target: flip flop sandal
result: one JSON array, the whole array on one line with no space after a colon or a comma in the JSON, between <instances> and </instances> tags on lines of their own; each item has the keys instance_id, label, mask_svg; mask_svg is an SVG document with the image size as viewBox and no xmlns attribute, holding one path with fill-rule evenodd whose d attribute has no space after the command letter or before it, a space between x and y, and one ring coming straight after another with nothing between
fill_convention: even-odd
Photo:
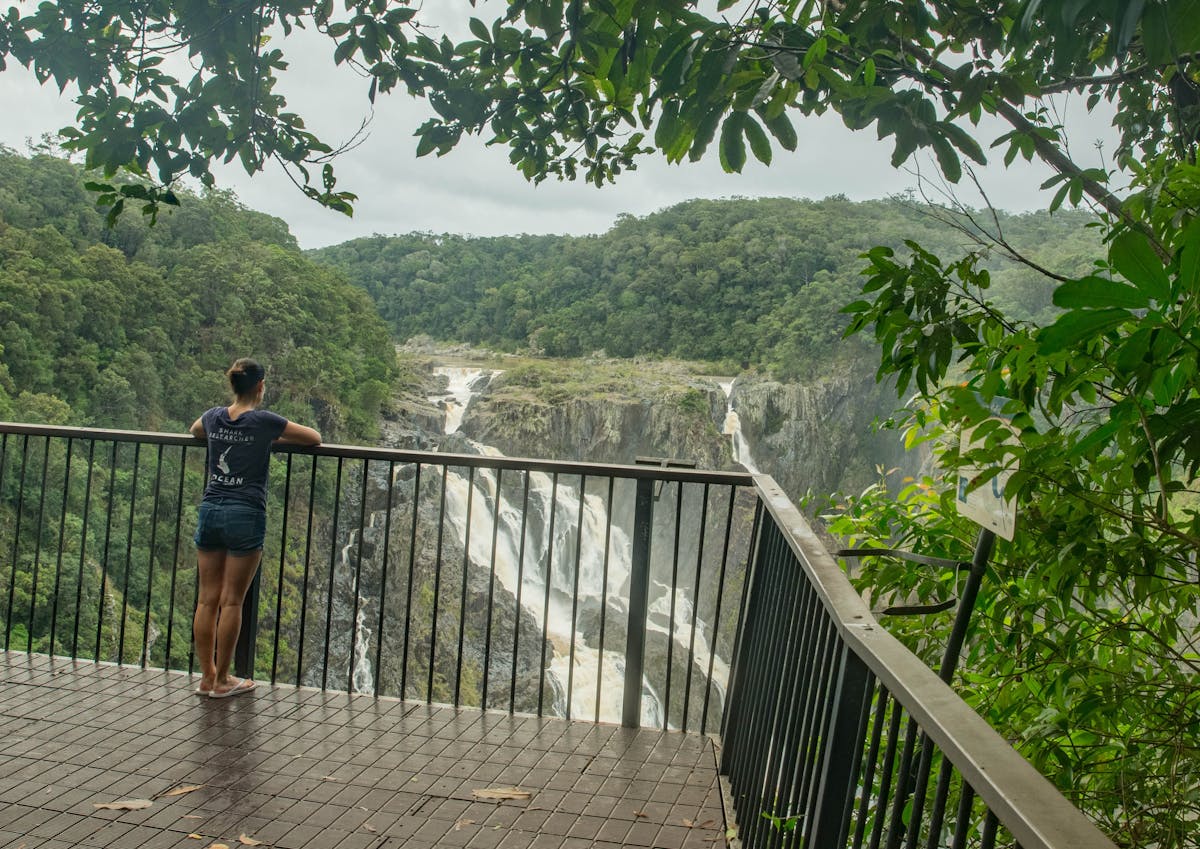
<instances>
[{"instance_id":1,"label":"flip flop sandal","mask_svg":"<svg viewBox=\"0 0 1200 849\"><path fill-rule=\"evenodd\" d=\"M226 698L249 692L255 689L256 685L254 681L247 679L235 679L236 683L230 689L220 692L214 689L208 693L209 698Z\"/></svg>"}]
</instances>

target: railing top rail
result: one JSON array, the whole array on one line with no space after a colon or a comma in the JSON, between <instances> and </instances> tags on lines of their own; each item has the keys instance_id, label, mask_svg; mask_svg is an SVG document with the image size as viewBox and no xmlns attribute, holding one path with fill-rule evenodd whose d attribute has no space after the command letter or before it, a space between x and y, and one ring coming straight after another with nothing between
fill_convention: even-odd
<instances>
[{"instance_id":1,"label":"railing top rail","mask_svg":"<svg viewBox=\"0 0 1200 849\"><path fill-rule=\"evenodd\" d=\"M1024 849L1116 849L1114 844L924 663L877 623L862 599L789 499L769 475L754 475L757 490L843 638L851 648L943 752Z\"/></svg>"},{"instance_id":2,"label":"railing top rail","mask_svg":"<svg viewBox=\"0 0 1200 849\"><path fill-rule=\"evenodd\" d=\"M749 487L755 483L751 474L741 472L709 471L654 465L631 465L562 461L512 457L475 455L331 444L312 446L276 445L275 452L445 466L464 466L480 468L522 470L543 473L698 483ZM0 422L0 433L120 442L198 447L204 445L203 440L184 434Z\"/></svg>"}]
</instances>

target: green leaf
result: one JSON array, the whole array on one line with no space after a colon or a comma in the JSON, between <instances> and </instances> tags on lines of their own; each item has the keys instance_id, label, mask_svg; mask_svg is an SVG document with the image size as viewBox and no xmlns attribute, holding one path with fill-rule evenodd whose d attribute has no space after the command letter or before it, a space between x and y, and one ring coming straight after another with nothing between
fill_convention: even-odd
<instances>
[{"instance_id":1,"label":"green leaf","mask_svg":"<svg viewBox=\"0 0 1200 849\"><path fill-rule=\"evenodd\" d=\"M772 150L770 142L765 132L756 120L750 115L746 113L744 123L744 130L755 158L766 165L770 165L772 157Z\"/></svg>"},{"instance_id":2,"label":"green leaf","mask_svg":"<svg viewBox=\"0 0 1200 849\"><path fill-rule=\"evenodd\" d=\"M1137 231L1126 231L1113 240L1109 253L1109 260L1113 267L1136 287L1161 304L1168 302L1171 298L1171 284L1162 261L1155 252L1146 235Z\"/></svg>"},{"instance_id":3,"label":"green leaf","mask_svg":"<svg viewBox=\"0 0 1200 849\"><path fill-rule=\"evenodd\" d=\"M745 113L739 112L733 112L725 120L722 127L719 149L720 164L727 173L740 173L746 161L746 149L742 127L745 117Z\"/></svg>"},{"instance_id":4,"label":"green leaf","mask_svg":"<svg viewBox=\"0 0 1200 849\"><path fill-rule=\"evenodd\" d=\"M1059 286L1053 293L1053 304L1068 309L1114 307L1123 307L1133 309L1140 309L1149 306L1149 300L1146 293L1127 284L1094 276L1090 276L1079 279L1070 280Z\"/></svg>"},{"instance_id":5,"label":"green leaf","mask_svg":"<svg viewBox=\"0 0 1200 849\"><path fill-rule=\"evenodd\" d=\"M784 149L790 151L796 151L798 140L795 128L785 112L765 122L768 129Z\"/></svg>"},{"instance_id":6,"label":"green leaf","mask_svg":"<svg viewBox=\"0 0 1200 849\"><path fill-rule=\"evenodd\" d=\"M1111 308L1098 310L1073 310L1062 315L1051 325L1041 330L1036 337L1043 353L1052 353L1063 350L1087 338L1096 336L1132 318L1132 314L1126 309Z\"/></svg>"}]
</instances>

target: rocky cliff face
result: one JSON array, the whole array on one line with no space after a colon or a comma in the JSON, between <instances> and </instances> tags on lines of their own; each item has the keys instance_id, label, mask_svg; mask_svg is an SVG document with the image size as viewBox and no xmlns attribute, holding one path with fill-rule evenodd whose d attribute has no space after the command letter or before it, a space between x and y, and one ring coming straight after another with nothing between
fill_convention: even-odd
<instances>
[{"instance_id":1,"label":"rocky cliff face","mask_svg":"<svg viewBox=\"0 0 1200 849\"><path fill-rule=\"evenodd\" d=\"M493 446L509 456L630 464L638 457L661 457L694 461L699 468L719 469L731 467L729 440L720 431L726 403L720 387L697 380L690 385L648 386L644 392L633 394L610 393L552 399L515 391L502 373L468 411L461 430L466 437Z\"/></svg>"},{"instance_id":2,"label":"rocky cliff face","mask_svg":"<svg viewBox=\"0 0 1200 849\"><path fill-rule=\"evenodd\" d=\"M768 380L738 378L733 387L733 406L739 415L742 431L757 467L771 475L794 500L809 490L819 493L859 490L878 478L877 468L909 470L916 458L905 456L900 435L893 431L874 432L872 425L877 418L886 418L899 404L892 386L876 384L872 372L860 375L846 374L805 384L783 384Z\"/></svg>"}]
</instances>

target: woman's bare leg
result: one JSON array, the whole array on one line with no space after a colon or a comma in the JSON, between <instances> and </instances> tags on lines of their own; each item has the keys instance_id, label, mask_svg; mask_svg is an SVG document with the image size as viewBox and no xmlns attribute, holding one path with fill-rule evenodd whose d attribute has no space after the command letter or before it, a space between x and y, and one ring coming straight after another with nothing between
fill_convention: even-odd
<instances>
[{"instance_id":1,"label":"woman's bare leg","mask_svg":"<svg viewBox=\"0 0 1200 849\"><path fill-rule=\"evenodd\" d=\"M219 596L220 611L216 630L215 691L222 692L232 687L234 683L228 673L240 630L242 618L242 605L261 558L261 550L249 554L237 556L226 554L223 583Z\"/></svg>"},{"instance_id":2,"label":"woman's bare leg","mask_svg":"<svg viewBox=\"0 0 1200 849\"><path fill-rule=\"evenodd\" d=\"M198 587L197 604L193 625L193 633L196 651L202 674L200 690L211 690L216 682L215 648L218 617L221 595L225 580L226 551L198 551Z\"/></svg>"}]
</instances>

